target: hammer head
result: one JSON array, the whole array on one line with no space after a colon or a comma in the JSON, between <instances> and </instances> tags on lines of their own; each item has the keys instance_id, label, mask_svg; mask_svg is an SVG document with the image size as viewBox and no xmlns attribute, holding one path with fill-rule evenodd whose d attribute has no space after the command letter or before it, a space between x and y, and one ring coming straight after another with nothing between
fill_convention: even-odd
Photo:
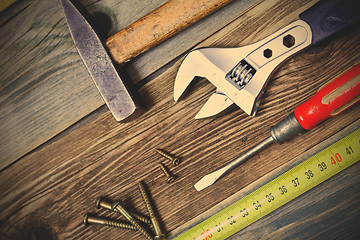
<instances>
[{"instance_id":1,"label":"hammer head","mask_svg":"<svg viewBox=\"0 0 360 240\"><path fill-rule=\"evenodd\" d=\"M67 20L70 31L76 47L83 61L95 84L108 107L117 121L121 121L131 115L138 108L132 96L117 72L111 60L97 35L90 25L86 20L71 2L70 0L60 0L64 9L65 16Z\"/></svg>"}]
</instances>

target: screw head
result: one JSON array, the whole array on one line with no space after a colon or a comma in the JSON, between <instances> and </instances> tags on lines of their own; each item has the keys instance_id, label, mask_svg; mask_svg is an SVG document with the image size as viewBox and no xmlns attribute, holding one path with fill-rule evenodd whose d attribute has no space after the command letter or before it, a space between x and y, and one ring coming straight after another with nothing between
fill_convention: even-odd
<instances>
[{"instance_id":1,"label":"screw head","mask_svg":"<svg viewBox=\"0 0 360 240\"><path fill-rule=\"evenodd\" d=\"M172 161L173 164L175 165L179 165L180 161L180 160L178 157L174 157Z\"/></svg>"},{"instance_id":2,"label":"screw head","mask_svg":"<svg viewBox=\"0 0 360 240\"><path fill-rule=\"evenodd\" d=\"M174 176L169 176L171 177L167 178L167 182L171 183L174 182L175 178Z\"/></svg>"},{"instance_id":3,"label":"screw head","mask_svg":"<svg viewBox=\"0 0 360 240\"><path fill-rule=\"evenodd\" d=\"M102 197L99 197L97 200L96 198L95 205L97 209L103 208L111 210L113 210L112 202L109 201Z\"/></svg>"},{"instance_id":4,"label":"screw head","mask_svg":"<svg viewBox=\"0 0 360 240\"><path fill-rule=\"evenodd\" d=\"M83 221L84 225L86 226L90 225L88 223L89 214L87 212L84 216Z\"/></svg>"},{"instance_id":5,"label":"screw head","mask_svg":"<svg viewBox=\"0 0 360 240\"><path fill-rule=\"evenodd\" d=\"M102 201L102 197L100 197L95 200L95 205L97 209L100 209L100 202Z\"/></svg>"},{"instance_id":6,"label":"screw head","mask_svg":"<svg viewBox=\"0 0 360 240\"><path fill-rule=\"evenodd\" d=\"M156 240L164 240L165 239L165 235L163 234L159 234L161 235L157 235L153 238Z\"/></svg>"}]
</instances>

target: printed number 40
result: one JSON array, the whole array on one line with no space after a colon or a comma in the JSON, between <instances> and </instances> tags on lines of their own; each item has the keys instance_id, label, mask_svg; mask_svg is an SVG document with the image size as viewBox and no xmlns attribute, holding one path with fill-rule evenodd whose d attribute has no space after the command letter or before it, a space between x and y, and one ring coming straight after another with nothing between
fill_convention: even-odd
<instances>
[{"instance_id":1,"label":"printed number 40","mask_svg":"<svg viewBox=\"0 0 360 240\"><path fill-rule=\"evenodd\" d=\"M208 232L211 230L207 229L205 234L203 231L201 234L201 235L203 238L203 240L207 240L212 238L214 236L212 234L208 234ZM206 235L207 234L207 236L203 236Z\"/></svg>"},{"instance_id":2,"label":"printed number 40","mask_svg":"<svg viewBox=\"0 0 360 240\"><path fill-rule=\"evenodd\" d=\"M339 153L335 153L335 158L332 156L331 157L331 164L336 165L338 161L339 163L343 160L342 159ZM334 159L336 158L336 160Z\"/></svg>"}]
</instances>

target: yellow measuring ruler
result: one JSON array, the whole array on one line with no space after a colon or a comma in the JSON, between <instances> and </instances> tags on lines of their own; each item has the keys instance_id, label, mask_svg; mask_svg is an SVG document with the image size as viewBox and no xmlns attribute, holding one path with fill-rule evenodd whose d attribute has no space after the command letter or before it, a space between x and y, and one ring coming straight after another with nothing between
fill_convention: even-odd
<instances>
[{"instance_id":1,"label":"yellow measuring ruler","mask_svg":"<svg viewBox=\"0 0 360 240\"><path fill-rule=\"evenodd\" d=\"M343 170L360 160L360 128L303 162L282 174L278 177L241 199L215 214L179 236L174 240L213 240L224 239L234 234L254 222L275 210Z\"/></svg>"}]
</instances>

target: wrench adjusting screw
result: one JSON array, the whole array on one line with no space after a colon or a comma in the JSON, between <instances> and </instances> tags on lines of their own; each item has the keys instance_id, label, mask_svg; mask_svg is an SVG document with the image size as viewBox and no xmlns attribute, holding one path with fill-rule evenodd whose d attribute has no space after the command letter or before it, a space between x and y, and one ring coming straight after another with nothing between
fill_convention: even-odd
<instances>
[{"instance_id":1,"label":"wrench adjusting screw","mask_svg":"<svg viewBox=\"0 0 360 240\"><path fill-rule=\"evenodd\" d=\"M178 165L180 163L180 159L179 158L174 156L162 149L156 149L157 153L158 153L162 156L168 159L173 163L171 164Z\"/></svg>"}]
</instances>

